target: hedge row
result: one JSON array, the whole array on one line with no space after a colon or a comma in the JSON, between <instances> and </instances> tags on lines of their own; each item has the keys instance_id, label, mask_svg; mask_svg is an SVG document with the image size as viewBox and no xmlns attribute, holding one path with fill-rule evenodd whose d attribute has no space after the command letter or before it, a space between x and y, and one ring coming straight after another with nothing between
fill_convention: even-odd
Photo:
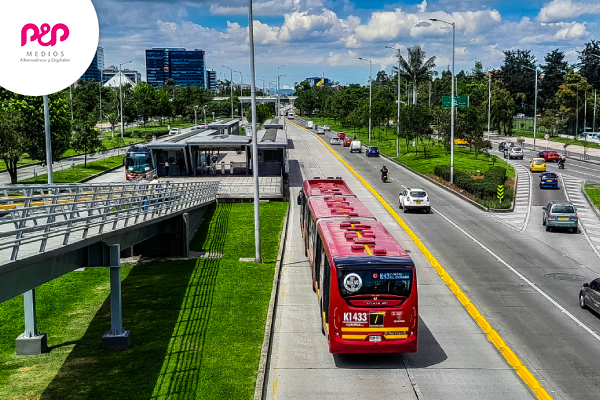
<instances>
[{"instance_id":1,"label":"hedge row","mask_svg":"<svg viewBox=\"0 0 600 400\"><path fill-rule=\"evenodd\" d=\"M484 179L473 179L470 174L463 171L454 171L454 184L460 188L476 196L481 199L493 199L497 198L497 187L504 184L506 179L506 168L498 166L492 166L484 175ZM450 182L450 166L445 165L435 166L434 174ZM505 187L505 200L511 200L513 195L511 188Z\"/></svg>"}]
</instances>

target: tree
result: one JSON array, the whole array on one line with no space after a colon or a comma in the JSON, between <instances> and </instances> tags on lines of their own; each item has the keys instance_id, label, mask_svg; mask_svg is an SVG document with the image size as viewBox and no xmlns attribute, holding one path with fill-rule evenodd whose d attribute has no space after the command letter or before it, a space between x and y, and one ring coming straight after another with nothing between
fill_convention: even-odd
<instances>
[{"instance_id":1,"label":"tree","mask_svg":"<svg viewBox=\"0 0 600 400\"><path fill-rule=\"evenodd\" d=\"M459 119L461 120L461 124L463 131L461 132L464 138L468 141L469 145L469 149L471 149L472 145L475 141L483 138L483 127L485 123L485 115L481 110L474 106L471 106L464 111ZM477 152L476 155L477 158Z\"/></svg>"},{"instance_id":2,"label":"tree","mask_svg":"<svg viewBox=\"0 0 600 400\"><path fill-rule=\"evenodd\" d=\"M569 64L564 59L564 53L556 49L546 55L544 59L546 63L540 67L544 76L540 86L541 88L538 99L538 105L542 110L547 109L557 109L558 105L555 96L559 88L563 81L563 77L566 73Z\"/></svg>"},{"instance_id":3,"label":"tree","mask_svg":"<svg viewBox=\"0 0 600 400\"><path fill-rule=\"evenodd\" d=\"M579 52L578 59L581 61L576 65L580 68L579 73L589 81L594 89L600 89L600 58L596 57L600 55L600 41L592 39L591 42L585 44L585 49Z\"/></svg>"},{"instance_id":4,"label":"tree","mask_svg":"<svg viewBox=\"0 0 600 400\"><path fill-rule=\"evenodd\" d=\"M400 127L401 135L405 138L407 149L412 138L417 141L422 140L428 129L433 117L432 113L428 107L423 105L410 105L402 108L400 120ZM418 145L415 148L415 154L418 153Z\"/></svg>"},{"instance_id":5,"label":"tree","mask_svg":"<svg viewBox=\"0 0 600 400\"><path fill-rule=\"evenodd\" d=\"M142 117L146 123L152 116L156 115L156 91L149 83L145 82L139 82L133 90L133 95L135 114Z\"/></svg>"},{"instance_id":6,"label":"tree","mask_svg":"<svg viewBox=\"0 0 600 400\"><path fill-rule=\"evenodd\" d=\"M163 90L158 90L155 95L155 101L156 101L155 105L156 115L159 116L161 125L162 127L163 120L173 115L173 109L171 99L171 95Z\"/></svg>"},{"instance_id":7,"label":"tree","mask_svg":"<svg viewBox=\"0 0 600 400\"><path fill-rule=\"evenodd\" d=\"M527 104L527 112L533 112L533 104L535 88L535 72L536 64L536 58L532 55L530 50L508 50L503 52L505 56L499 76L503 83L506 90L511 93L524 93L529 101Z\"/></svg>"},{"instance_id":8,"label":"tree","mask_svg":"<svg viewBox=\"0 0 600 400\"><path fill-rule=\"evenodd\" d=\"M560 108L560 112L568 119L567 124L573 129L583 126L583 118L580 119L583 108L583 103L585 98L584 94L590 91L591 86L581 74L570 69L568 74L564 75L563 80L556 95ZM579 131L574 134L577 135Z\"/></svg>"},{"instance_id":9,"label":"tree","mask_svg":"<svg viewBox=\"0 0 600 400\"><path fill-rule=\"evenodd\" d=\"M73 133L71 143L71 147L75 150L84 153L84 167L87 167L87 157L88 153L92 155L99 151L106 150L102 142L98 137L99 133L95 127L96 122L95 119L89 118L87 119L75 119L73 125Z\"/></svg>"},{"instance_id":10,"label":"tree","mask_svg":"<svg viewBox=\"0 0 600 400\"><path fill-rule=\"evenodd\" d=\"M555 114L553 110L546 110L543 115L543 117L536 123L540 127L544 127L548 132L550 136L554 136L555 132L556 134L557 120Z\"/></svg>"},{"instance_id":11,"label":"tree","mask_svg":"<svg viewBox=\"0 0 600 400\"><path fill-rule=\"evenodd\" d=\"M8 102L4 102L0 101L0 157L5 163L11 179L12 184L17 184L17 166L18 162L25 152L27 138L24 132L24 121L22 116L19 111Z\"/></svg>"},{"instance_id":12,"label":"tree","mask_svg":"<svg viewBox=\"0 0 600 400\"><path fill-rule=\"evenodd\" d=\"M408 56L406 60L400 55L400 65L401 69L400 74L408 79L412 82L413 90L413 104L416 104L417 98L417 91L418 83L422 81L431 79L431 69L435 67L435 56L431 57L425 61L426 55L419 45L408 48Z\"/></svg>"},{"instance_id":13,"label":"tree","mask_svg":"<svg viewBox=\"0 0 600 400\"><path fill-rule=\"evenodd\" d=\"M269 106L265 104L259 104L261 105L257 105L257 124L259 125L264 123L264 122L272 117L271 111ZM252 122L253 117L250 109L247 115L248 122Z\"/></svg>"},{"instance_id":14,"label":"tree","mask_svg":"<svg viewBox=\"0 0 600 400\"><path fill-rule=\"evenodd\" d=\"M504 135L508 134L512 132L512 118L514 114L515 106L515 102L509 91L505 89L502 82L496 82L494 86L494 92L492 93L491 110L491 117L493 125L497 127L498 132L501 133L501 125L504 125Z\"/></svg>"}]
</instances>

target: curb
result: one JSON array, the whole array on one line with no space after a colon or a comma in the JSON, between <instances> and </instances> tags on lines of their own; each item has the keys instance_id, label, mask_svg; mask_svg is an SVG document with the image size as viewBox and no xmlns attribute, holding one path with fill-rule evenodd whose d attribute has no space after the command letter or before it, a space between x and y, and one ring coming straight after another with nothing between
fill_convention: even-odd
<instances>
[{"instance_id":1,"label":"curb","mask_svg":"<svg viewBox=\"0 0 600 400\"><path fill-rule=\"evenodd\" d=\"M87 178L86 178L74 183L84 183L96 178L97 177L104 175L108 173L112 172L117 169L123 167L123 165L119 165L115 167L114 167L91 176Z\"/></svg>"},{"instance_id":2,"label":"curb","mask_svg":"<svg viewBox=\"0 0 600 400\"><path fill-rule=\"evenodd\" d=\"M590 207L598 218L599 220L600 218L600 212L596 206L594 204L589 197L589 196L585 190L585 185L587 184L587 180L584 180L581 187L581 191L586 199Z\"/></svg>"},{"instance_id":3,"label":"curb","mask_svg":"<svg viewBox=\"0 0 600 400\"><path fill-rule=\"evenodd\" d=\"M269 356L271 352L271 343L273 335L273 322L275 318L274 312L277 302L277 298L279 291L279 283L283 261L283 257L290 215L291 202L287 210L284 225L282 230L278 254L276 263L277 263L268 310L265 328L264 338L261 350L261 355L258 367L256 385L253 400L261 400L265 394L266 388L265 384L267 376L269 363Z\"/></svg>"}]
</instances>

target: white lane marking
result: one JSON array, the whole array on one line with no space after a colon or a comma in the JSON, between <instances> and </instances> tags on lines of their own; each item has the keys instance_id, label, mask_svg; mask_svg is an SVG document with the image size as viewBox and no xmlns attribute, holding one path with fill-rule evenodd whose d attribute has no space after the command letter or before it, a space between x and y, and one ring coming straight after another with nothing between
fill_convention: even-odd
<instances>
[{"instance_id":1,"label":"white lane marking","mask_svg":"<svg viewBox=\"0 0 600 400\"><path fill-rule=\"evenodd\" d=\"M524 234L527 229L531 213L532 200L533 184L533 179L531 175L531 173L528 168L524 169L526 170L528 177L530 185L529 192L529 199L524 228L523 226L522 231Z\"/></svg>"},{"instance_id":2,"label":"white lane marking","mask_svg":"<svg viewBox=\"0 0 600 400\"><path fill-rule=\"evenodd\" d=\"M412 385L414 392L416 396L417 400L421 399L423 396L422 392L421 392L413 373L412 372L409 362L403 357L402 357L408 377Z\"/></svg>"},{"instance_id":3,"label":"white lane marking","mask_svg":"<svg viewBox=\"0 0 600 400\"><path fill-rule=\"evenodd\" d=\"M441 216L466 236L481 247L484 250L496 259L517 276L546 299L563 313L597 340L600 341L600 335L586 325L542 290L534 283L528 279L513 267L497 255L490 249L444 215L437 210L435 210L437 214Z\"/></svg>"},{"instance_id":4,"label":"white lane marking","mask_svg":"<svg viewBox=\"0 0 600 400\"><path fill-rule=\"evenodd\" d=\"M592 242L585 228L583 221L580 218L579 223L580 228L581 226L581 230L592 249L596 255L600 258L600 254L598 250L594 244ZM563 188L567 201L571 201L567 190L567 186L564 182L564 178L562 174L560 174L561 180L563 181Z\"/></svg>"}]
</instances>

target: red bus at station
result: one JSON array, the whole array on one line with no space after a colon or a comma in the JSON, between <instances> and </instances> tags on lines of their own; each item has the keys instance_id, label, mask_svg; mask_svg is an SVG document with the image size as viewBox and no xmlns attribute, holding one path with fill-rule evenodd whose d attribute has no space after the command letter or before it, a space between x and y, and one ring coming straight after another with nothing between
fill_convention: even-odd
<instances>
[{"instance_id":1,"label":"red bus at station","mask_svg":"<svg viewBox=\"0 0 600 400\"><path fill-rule=\"evenodd\" d=\"M322 221L315 232L315 255L310 262L322 317L322 331L326 335L331 353L409 353L417 351L418 339L418 306L416 269L412 260L382 224L376 221Z\"/></svg>"}]
</instances>

